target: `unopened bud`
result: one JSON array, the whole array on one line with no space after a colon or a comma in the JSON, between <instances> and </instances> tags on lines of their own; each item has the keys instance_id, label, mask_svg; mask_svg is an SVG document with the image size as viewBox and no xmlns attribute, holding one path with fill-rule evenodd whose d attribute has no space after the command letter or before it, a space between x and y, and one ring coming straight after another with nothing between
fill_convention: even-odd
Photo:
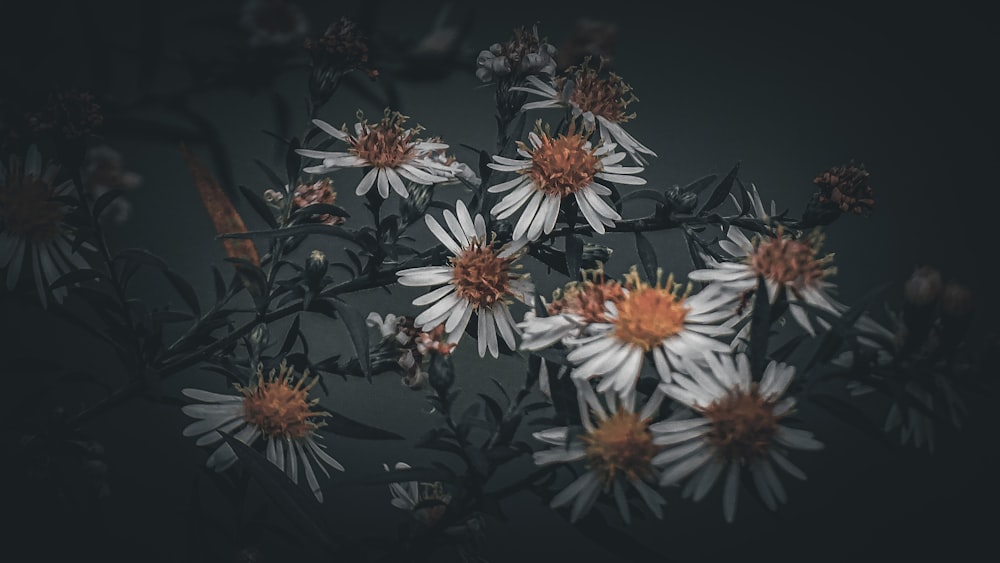
<instances>
[{"instance_id":1,"label":"unopened bud","mask_svg":"<svg viewBox=\"0 0 1000 563\"><path fill-rule=\"evenodd\" d=\"M252 329L249 340L249 344L251 357L254 363L259 358L260 354L270 343L270 335L268 326L264 323L260 323Z\"/></svg>"},{"instance_id":2,"label":"unopened bud","mask_svg":"<svg viewBox=\"0 0 1000 563\"><path fill-rule=\"evenodd\" d=\"M599 268L602 265L607 263L614 250L606 245L588 243L584 243L581 262L581 268L590 270Z\"/></svg>"},{"instance_id":3,"label":"unopened bud","mask_svg":"<svg viewBox=\"0 0 1000 563\"><path fill-rule=\"evenodd\" d=\"M305 274L307 281L311 287L315 289L321 286L322 281L328 270L329 264L325 253L319 250L313 250L305 262Z\"/></svg>"},{"instance_id":4,"label":"unopened bud","mask_svg":"<svg viewBox=\"0 0 1000 563\"><path fill-rule=\"evenodd\" d=\"M942 286L942 280L940 272L934 268L925 266L916 269L904 286L904 296L908 303L919 307L923 307L932 303L937 299L941 292Z\"/></svg>"}]
</instances>

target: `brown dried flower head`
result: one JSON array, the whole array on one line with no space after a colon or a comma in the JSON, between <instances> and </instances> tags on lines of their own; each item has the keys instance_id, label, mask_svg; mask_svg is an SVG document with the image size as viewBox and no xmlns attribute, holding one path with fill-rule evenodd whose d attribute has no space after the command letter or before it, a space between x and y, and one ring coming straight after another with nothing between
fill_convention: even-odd
<instances>
[{"instance_id":1,"label":"brown dried flower head","mask_svg":"<svg viewBox=\"0 0 1000 563\"><path fill-rule=\"evenodd\" d=\"M813 182L820 188L819 203L830 204L837 207L843 212L850 212L855 214L868 216L874 205L873 192L868 183L869 174L863 166L844 165L831 168L815 178Z\"/></svg>"},{"instance_id":2,"label":"brown dried flower head","mask_svg":"<svg viewBox=\"0 0 1000 563\"><path fill-rule=\"evenodd\" d=\"M369 66L369 50L366 38L355 22L347 18L342 18L329 26L323 36L317 40L305 39L305 47L311 55L314 67L323 67L337 72L344 73L356 70L366 73L373 81L378 75L378 71Z\"/></svg>"}]
</instances>

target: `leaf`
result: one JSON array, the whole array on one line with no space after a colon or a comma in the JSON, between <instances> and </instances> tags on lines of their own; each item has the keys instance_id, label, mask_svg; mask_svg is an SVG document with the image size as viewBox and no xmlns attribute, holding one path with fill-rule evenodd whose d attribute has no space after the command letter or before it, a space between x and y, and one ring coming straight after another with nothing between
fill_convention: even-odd
<instances>
[{"instance_id":1,"label":"leaf","mask_svg":"<svg viewBox=\"0 0 1000 563\"><path fill-rule=\"evenodd\" d=\"M116 261L123 259L128 260L136 264L143 265L163 270L169 267L166 261L159 257L143 249L137 248L127 248L118 252L113 260Z\"/></svg>"},{"instance_id":2,"label":"leaf","mask_svg":"<svg viewBox=\"0 0 1000 563\"><path fill-rule=\"evenodd\" d=\"M500 422L503 418L503 410L495 399L484 393L477 393L482 399L486 407L486 412L489 416L491 420L489 421L494 425Z\"/></svg>"},{"instance_id":3,"label":"leaf","mask_svg":"<svg viewBox=\"0 0 1000 563\"><path fill-rule=\"evenodd\" d=\"M657 279L657 273L658 269L657 256L655 250L652 245L644 235L636 230L635 237L639 259L643 267L647 280L652 281Z\"/></svg>"},{"instance_id":4,"label":"leaf","mask_svg":"<svg viewBox=\"0 0 1000 563\"><path fill-rule=\"evenodd\" d=\"M224 299L227 292L225 281L219 269L213 265L212 268L214 285L216 297L216 302L220 302Z\"/></svg>"},{"instance_id":5,"label":"leaf","mask_svg":"<svg viewBox=\"0 0 1000 563\"><path fill-rule=\"evenodd\" d=\"M705 204L697 214L701 215L716 208L726 200L734 183L740 167L740 163L738 162L733 168L714 190Z\"/></svg>"},{"instance_id":6,"label":"leaf","mask_svg":"<svg viewBox=\"0 0 1000 563\"><path fill-rule=\"evenodd\" d=\"M283 193L288 193L290 184L286 185L277 174L277 173L266 164L255 157L253 161L264 173L272 184L274 188Z\"/></svg>"},{"instance_id":7,"label":"leaf","mask_svg":"<svg viewBox=\"0 0 1000 563\"><path fill-rule=\"evenodd\" d=\"M698 194L714 182L718 176L714 174L710 174L697 180L682 188L681 192L688 192Z\"/></svg>"},{"instance_id":8,"label":"leaf","mask_svg":"<svg viewBox=\"0 0 1000 563\"><path fill-rule=\"evenodd\" d=\"M839 316L805 302L799 302L799 305L814 312L829 322L834 329L824 333L813 354L807 362L801 373L807 372L818 363L828 360L839 348L843 341L843 337L863 314L873 300L880 295L890 286L892 282L887 282L870 291L848 310Z\"/></svg>"},{"instance_id":9,"label":"leaf","mask_svg":"<svg viewBox=\"0 0 1000 563\"><path fill-rule=\"evenodd\" d=\"M91 269L80 269L71 271L61 276L50 284L49 288L52 290L66 286L80 283L97 279L105 279L106 275L102 272Z\"/></svg>"},{"instance_id":10,"label":"leaf","mask_svg":"<svg viewBox=\"0 0 1000 563\"><path fill-rule=\"evenodd\" d=\"M324 418L326 424L320 427L321 431L330 433L341 436L366 440L403 440L404 437L395 433L365 424L354 420L336 412L324 408L323 411L328 414Z\"/></svg>"},{"instance_id":11,"label":"leaf","mask_svg":"<svg viewBox=\"0 0 1000 563\"><path fill-rule=\"evenodd\" d=\"M299 175L301 168L301 156L296 152L300 147L299 138L295 137L289 141L289 145L285 157L285 162L286 176L291 190L297 187Z\"/></svg>"},{"instance_id":12,"label":"leaf","mask_svg":"<svg viewBox=\"0 0 1000 563\"><path fill-rule=\"evenodd\" d=\"M179 274L169 269L164 269L163 274L189 307L194 314L200 316L200 307L196 292L190 284Z\"/></svg>"},{"instance_id":13,"label":"leaf","mask_svg":"<svg viewBox=\"0 0 1000 563\"><path fill-rule=\"evenodd\" d=\"M315 498L293 482L287 475L254 449L241 442L228 433L220 432L225 442L232 448L242 465L264 490L271 499L282 511L289 520L295 523L297 528L311 532L327 550L331 549L333 545L325 530L331 528L325 524L325 518Z\"/></svg>"},{"instance_id":14,"label":"leaf","mask_svg":"<svg viewBox=\"0 0 1000 563\"><path fill-rule=\"evenodd\" d=\"M620 201L625 202L634 199L649 199L654 200L660 203L667 203L664 194L657 190L651 189L638 189L640 190L631 191L623 196Z\"/></svg>"},{"instance_id":15,"label":"leaf","mask_svg":"<svg viewBox=\"0 0 1000 563\"><path fill-rule=\"evenodd\" d=\"M262 219L273 229L278 228L279 224L268 204L256 193L240 184L239 189L244 197Z\"/></svg>"},{"instance_id":16,"label":"leaf","mask_svg":"<svg viewBox=\"0 0 1000 563\"><path fill-rule=\"evenodd\" d=\"M322 203L313 203L295 210L290 217L295 220L301 220L310 218L316 215L330 214L334 216L347 218L351 215L343 208L335 205Z\"/></svg>"},{"instance_id":17,"label":"leaf","mask_svg":"<svg viewBox=\"0 0 1000 563\"><path fill-rule=\"evenodd\" d=\"M754 304L750 324L750 334L749 355L751 371L751 376L754 381L761 381L767 359L767 342L769 337L770 321L770 304L767 288L763 276L758 276L758 281L754 297Z\"/></svg>"},{"instance_id":18,"label":"leaf","mask_svg":"<svg viewBox=\"0 0 1000 563\"><path fill-rule=\"evenodd\" d=\"M355 349L360 366L366 377L371 377L371 370L368 328L363 314L355 307L337 298L324 299L333 305L348 331L350 338Z\"/></svg>"},{"instance_id":19,"label":"leaf","mask_svg":"<svg viewBox=\"0 0 1000 563\"><path fill-rule=\"evenodd\" d=\"M292 322L292 323L287 332L282 345L277 355L279 357L287 355L291 350L295 343L300 333L299 329L301 317L297 314Z\"/></svg>"},{"instance_id":20,"label":"leaf","mask_svg":"<svg viewBox=\"0 0 1000 563\"><path fill-rule=\"evenodd\" d=\"M774 361L783 362L787 361L788 357L792 354L805 339L807 335L803 333L795 336L780 346L771 353L770 356Z\"/></svg>"},{"instance_id":21,"label":"leaf","mask_svg":"<svg viewBox=\"0 0 1000 563\"><path fill-rule=\"evenodd\" d=\"M566 256L567 272L570 278L575 280L580 276L580 272L583 250L583 243L581 239L573 234L566 236Z\"/></svg>"},{"instance_id":22,"label":"leaf","mask_svg":"<svg viewBox=\"0 0 1000 563\"><path fill-rule=\"evenodd\" d=\"M99 218L101 215L112 202L124 193L122 189L111 189L100 196L94 203L92 212L93 216Z\"/></svg>"}]
</instances>

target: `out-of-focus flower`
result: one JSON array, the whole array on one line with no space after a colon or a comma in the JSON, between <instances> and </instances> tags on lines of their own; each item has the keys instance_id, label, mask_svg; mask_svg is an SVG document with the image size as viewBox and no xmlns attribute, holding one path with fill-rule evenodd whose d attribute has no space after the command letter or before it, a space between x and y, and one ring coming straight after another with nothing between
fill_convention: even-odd
<instances>
[{"instance_id":1,"label":"out-of-focus flower","mask_svg":"<svg viewBox=\"0 0 1000 563\"><path fill-rule=\"evenodd\" d=\"M538 77L527 77L528 87L518 87L514 89L542 96L544 100L523 104L522 109L526 110L539 108L570 107L574 116L582 116L586 127L591 130L598 129L602 140L619 144L638 164L648 164L643 155L658 156L654 152L629 134L621 125L635 117L635 113L626 113L629 104L638 100L634 95L630 86L617 75L611 72L606 78L600 70L586 64L567 69L565 74L553 79L545 80Z\"/></svg>"},{"instance_id":2,"label":"out-of-focus flower","mask_svg":"<svg viewBox=\"0 0 1000 563\"><path fill-rule=\"evenodd\" d=\"M359 114L354 136L346 132L346 126L339 130L327 123L317 119L312 122L325 132L350 146L347 152L334 152L305 149L296 150L300 155L324 160L322 165L304 168L304 172L322 174L345 168L370 168L356 188L356 195L366 195L373 186L377 186L379 195L384 199L389 198L390 188L404 198L409 194L403 179L425 185L439 183L454 177L458 171L457 166L441 164L432 156L433 152L449 148L447 144L420 140L417 136L423 129L419 127L404 129L403 125L408 118L399 113L386 110L383 119L372 125Z\"/></svg>"},{"instance_id":3,"label":"out-of-focus flower","mask_svg":"<svg viewBox=\"0 0 1000 563\"><path fill-rule=\"evenodd\" d=\"M566 357L574 364L573 378L584 379L601 378L598 392L614 391L624 397L634 394L645 357L651 352L656 370L663 381L670 381L682 359L729 349L729 345L714 338L734 333L730 327L718 323L727 317L731 297L710 287L692 296L690 284L685 288L675 282L671 274L664 284L658 275L655 285L642 281L634 266L623 284L624 298L617 302L606 301L603 316L607 321L590 323L582 337L569 340L573 348Z\"/></svg>"},{"instance_id":4,"label":"out-of-focus flower","mask_svg":"<svg viewBox=\"0 0 1000 563\"><path fill-rule=\"evenodd\" d=\"M557 59L559 69L564 69L581 64L587 64L587 61L603 61L605 66L610 66L618 37L618 26L611 22L583 18L577 21L571 35L558 50Z\"/></svg>"},{"instance_id":5,"label":"out-of-focus flower","mask_svg":"<svg viewBox=\"0 0 1000 563\"><path fill-rule=\"evenodd\" d=\"M445 512L452 497L445 490L442 482L426 482L408 481L410 482L391 483L389 487L392 506L410 513L412 517L428 527L432 527L438 523ZM404 470L412 468L404 462L397 462L394 466L394 470ZM384 470L389 471L389 467L383 463Z\"/></svg>"},{"instance_id":6,"label":"out-of-focus flower","mask_svg":"<svg viewBox=\"0 0 1000 563\"><path fill-rule=\"evenodd\" d=\"M326 103L338 87L343 76L351 72L358 71L366 73L370 79L375 80L379 72L370 66L367 40L355 22L347 18L342 18L329 26L322 37L317 40L305 39L305 48L309 52L311 63L311 71L309 79L309 88L312 101L315 106L320 106Z\"/></svg>"},{"instance_id":7,"label":"out-of-focus flower","mask_svg":"<svg viewBox=\"0 0 1000 563\"><path fill-rule=\"evenodd\" d=\"M662 436L655 443L666 447L652 462L663 469L659 484L664 487L676 484L694 473L681 494L699 502L722 476L724 480L723 511L726 521L732 522L736 511L741 468L748 468L760 497L768 508L775 511L778 503L786 502L786 493L774 469L775 465L796 478L805 479L805 474L787 459L785 449L818 450L824 446L808 431L781 425L782 419L793 413L795 404L794 397L782 397L794 377L795 367L777 362L768 363L759 383L751 381L750 360L744 353L735 356L707 354L705 366L689 361L685 364L688 377L676 376L673 382L659 386L665 394L696 412L699 416L653 424L650 429Z\"/></svg>"},{"instance_id":8,"label":"out-of-focus flower","mask_svg":"<svg viewBox=\"0 0 1000 563\"><path fill-rule=\"evenodd\" d=\"M654 488L659 476L654 460L662 448L656 424L650 424L665 396L657 389L639 412L635 408L635 395L619 400L615 394L604 394L604 405L587 381L577 381L578 400L584 433L571 436L569 427L558 427L534 433L533 437L550 447L533 453L536 465L585 461L587 470L552 498L550 505L554 508L571 504L571 521L575 521L587 513L601 494L612 494L624 521L630 522L630 511L625 488L630 484L657 518L662 518L662 507L666 502Z\"/></svg>"},{"instance_id":9,"label":"out-of-focus flower","mask_svg":"<svg viewBox=\"0 0 1000 563\"><path fill-rule=\"evenodd\" d=\"M510 192L490 210L499 219L506 219L523 207L521 215L514 227L513 235L515 239L525 236L530 240L536 240L543 234L551 233L556 223L563 198L572 195L588 224L597 232L603 234L621 218L620 214L601 197L612 194L610 189L598 183L597 179L623 184L641 185L646 183L645 179L631 175L644 171L643 167L628 167L615 165L627 156L614 151L615 144L606 143L594 149L584 135L571 132L554 138L542 131L534 132L528 134L530 146L518 141L518 152L524 159L513 159L495 155L488 166L494 170L519 173L514 179L489 187L488 192L495 193Z\"/></svg>"},{"instance_id":10,"label":"out-of-focus flower","mask_svg":"<svg viewBox=\"0 0 1000 563\"><path fill-rule=\"evenodd\" d=\"M941 293L943 284L941 274L937 269L927 266L923 266L915 270L904 286L904 297L909 304L919 307L925 307L935 302Z\"/></svg>"},{"instance_id":11,"label":"out-of-focus flower","mask_svg":"<svg viewBox=\"0 0 1000 563\"><path fill-rule=\"evenodd\" d=\"M202 403L183 406L182 412L198 420L183 429L183 436L198 436L197 446L215 445L223 440L221 432L230 433L241 442L251 446L264 437L266 458L297 484L300 464L303 469L308 486L318 501L323 502L323 495L313 468L314 464L329 478L326 466L343 472L343 466L329 455L319 440L318 428L324 423L320 420L328 413L316 408L319 399L308 399L309 390L318 382L318 378L309 378L308 371L298 378L293 378L293 368L283 362L277 371L273 370L265 377L262 367L258 367L256 376L248 387L237 385L238 395L226 395L193 388L182 389L184 395ZM206 466L217 471L224 471L236 462L237 456L231 447L224 443L209 456Z\"/></svg>"},{"instance_id":12,"label":"out-of-focus flower","mask_svg":"<svg viewBox=\"0 0 1000 563\"><path fill-rule=\"evenodd\" d=\"M293 195L293 209L297 210L316 204L335 205L337 193L332 190L332 181L329 177L310 184L301 184L297 186ZM347 221L344 217L327 213L311 215L307 221L329 225L338 225ZM269 188L264 194L265 200L273 205L279 205L284 199L284 193Z\"/></svg>"},{"instance_id":13,"label":"out-of-focus flower","mask_svg":"<svg viewBox=\"0 0 1000 563\"><path fill-rule=\"evenodd\" d=\"M400 284L406 286L442 286L414 300L413 305L432 305L414 319L415 325L426 331L443 324L449 342L458 343L473 313L479 318L477 335L479 356L484 356L488 348L494 358L498 357L499 351L497 336L498 332L510 349L516 349L515 334L519 332L508 308L507 299L513 297L525 303L533 302L534 287L527 274L516 274L516 260L525 253L526 239L518 239L497 248L495 237L488 236L485 220L478 213L474 220L461 200L456 203L456 214L446 209L444 216L450 230L451 235L430 215L426 215L427 226L452 254L448 266L434 266L406 269L398 273Z\"/></svg>"},{"instance_id":14,"label":"out-of-focus flower","mask_svg":"<svg viewBox=\"0 0 1000 563\"><path fill-rule=\"evenodd\" d=\"M388 342L398 353L398 363L405 373L401 381L405 386L415 389L422 389L428 378L427 370L432 353L447 355L451 354L457 344L448 341L442 324L425 333L414 325L414 318L407 316L397 316L393 314L387 314L384 320L380 314L372 311L367 318L367 325L379 329L384 342Z\"/></svg>"},{"instance_id":15,"label":"out-of-focus flower","mask_svg":"<svg viewBox=\"0 0 1000 563\"><path fill-rule=\"evenodd\" d=\"M942 316L957 318L969 317L973 309L972 293L965 285L954 282L950 282L942 289L940 306Z\"/></svg>"},{"instance_id":16,"label":"out-of-focus flower","mask_svg":"<svg viewBox=\"0 0 1000 563\"><path fill-rule=\"evenodd\" d=\"M868 182L869 173L865 170L864 166L843 165L831 168L816 177L813 181L820 189L819 199L820 203L834 206L842 212L849 212L860 215L868 215L874 205L873 191Z\"/></svg>"},{"instance_id":17,"label":"out-of-focus flower","mask_svg":"<svg viewBox=\"0 0 1000 563\"><path fill-rule=\"evenodd\" d=\"M74 187L70 181L53 185L59 169L54 165L43 166L42 158L36 146L31 145L23 163L16 157L11 158L8 168L0 161L0 267L6 267L6 285L8 290L14 289L25 270L31 272L39 298L43 306L47 306L50 293L59 302L68 293L65 286L49 291L49 284L68 272L88 267L86 261L74 248L75 228L65 221L72 209L71 205L56 199L72 197Z\"/></svg>"},{"instance_id":18,"label":"out-of-focus flower","mask_svg":"<svg viewBox=\"0 0 1000 563\"><path fill-rule=\"evenodd\" d=\"M83 180L85 189L95 200L104 194L112 190L130 191L140 187L143 181L142 176L124 169L122 156L117 150L105 145L89 148L85 158ZM118 224L127 220L131 213L132 205L122 197L117 197L102 214L100 218Z\"/></svg>"},{"instance_id":19,"label":"out-of-focus flower","mask_svg":"<svg viewBox=\"0 0 1000 563\"><path fill-rule=\"evenodd\" d=\"M787 235L780 224L772 237L757 236L752 243L737 227L728 228L728 239L719 243L723 250L740 261L720 262L709 257L709 268L692 271L687 275L691 281L710 282L710 286L730 295L741 302L734 314L741 315L750 314L749 297L756 288L758 275L764 277L769 299L772 305L782 292L786 296L792 316L809 334L814 336L816 332L805 308L798 304L803 302L838 315L847 307L832 298L828 292L835 285L825 280L837 270L830 265L833 255L818 256L823 239L819 231L814 231L803 239Z\"/></svg>"},{"instance_id":20,"label":"out-of-focus flower","mask_svg":"<svg viewBox=\"0 0 1000 563\"><path fill-rule=\"evenodd\" d=\"M509 79L519 80L525 76L536 75L545 75L550 76L556 71L556 63L554 57L556 50L554 46L539 38L537 25L530 30L523 28L514 29L512 38L504 43L495 43L487 50L481 51L478 56L476 76L483 82L492 82Z\"/></svg>"},{"instance_id":21,"label":"out-of-focus flower","mask_svg":"<svg viewBox=\"0 0 1000 563\"><path fill-rule=\"evenodd\" d=\"M75 90L50 94L46 103L39 112L30 114L27 120L29 128L36 134L47 133L55 135L62 140L76 140L84 138L94 133L103 122L103 115L101 107L91 93Z\"/></svg>"},{"instance_id":22,"label":"out-of-focus flower","mask_svg":"<svg viewBox=\"0 0 1000 563\"><path fill-rule=\"evenodd\" d=\"M292 45L303 39L309 31L309 22L304 13L296 4L282 0L246 0L241 9L240 23L244 30L250 34L249 43L252 47L282 47Z\"/></svg>"},{"instance_id":23,"label":"out-of-focus flower","mask_svg":"<svg viewBox=\"0 0 1000 563\"><path fill-rule=\"evenodd\" d=\"M466 164L461 162L453 155L442 149L431 152L431 158L443 166L454 170L454 178L450 180L446 180L442 183L446 184L464 181L469 184L476 186L480 185L481 180L474 170ZM437 137L428 138L428 142L435 143L442 143L441 139Z\"/></svg>"}]
</instances>

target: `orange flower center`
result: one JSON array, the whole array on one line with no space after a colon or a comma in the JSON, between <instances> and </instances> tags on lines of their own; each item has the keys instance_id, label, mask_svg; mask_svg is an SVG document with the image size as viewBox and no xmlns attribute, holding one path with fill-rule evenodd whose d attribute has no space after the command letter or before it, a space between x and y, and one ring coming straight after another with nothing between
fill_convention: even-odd
<instances>
[{"instance_id":1,"label":"orange flower center","mask_svg":"<svg viewBox=\"0 0 1000 563\"><path fill-rule=\"evenodd\" d=\"M474 308L489 308L510 294L512 275L510 269L515 256L500 258L491 245L476 239L458 256L450 258L457 295L472 304Z\"/></svg>"},{"instance_id":2,"label":"orange flower center","mask_svg":"<svg viewBox=\"0 0 1000 563\"><path fill-rule=\"evenodd\" d=\"M664 340L681 332L688 309L684 304L686 294L679 294L680 286L674 283L672 275L664 287L650 285L639 281L637 272L633 270L628 276L629 294L617 305L618 317L615 321L614 335L621 341L641 347L647 352L662 344Z\"/></svg>"},{"instance_id":3,"label":"orange flower center","mask_svg":"<svg viewBox=\"0 0 1000 563\"><path fill-rule=\"evenodd\" d=\"M244 418L250 423L258 427L264 435L276 438L303 439L320 425L311 419L328 415L324 412L311 410L318 400L308 400L308 392L318 379L305 383L308 374L293 382L289 377L293 369L282 365L279 377L275 378L273 370L270 379L266 380L259 371L256 385L250 388L238 387L244 398Z\"/></svg>"},{"instance_id":4,"label":"orange flower center","mask_svg":"<svg viewBox=\"0 0 1000 563\"><path fill-rule=\"evenodd\" d=\"M704 409L703 413L711 422L711 429L707 434L707 439L726 459L736 461L751 460L765 456L778 429L779 417L773 413L774 405L760 396L755 386L749 393L741 391L733 392L726 397L713 403Z\"/></svg>"},{"instance_id":5,"label":"orange flower center","mask_svg":"<svg viewBox=\"0 0 1000 563\"><path fill-rule=\"evenodd\" d=\"M19 178L8 176L8 185L0 186L0 224L11 234L34 243L44 243L53 240L59 233L59 226L65 214L62 204L52 199L55 194L51 184L33 176Z\"/></svg>"},{"instance_id":6,"label":"orange flower center","mask_svg":"<svg viewBox=\"0 0 1000 563\"><path fill-rule=\"evenodd\" d=\"M797 288L812 285L836 271L832 268L825 268L826 264L832 260L832 255L816 257L823 237L816 231L804 241L784 237L783 229L779 227L775 237L767 240L758 240L755 251L748 259L750 265L756 273L779 284L790 284Z\"/></svg>"},{"instance_id":7,"label":"orange flower center","mask_svg":"<svg viewBox=\"0 0 1000 563\"><path fill-rule=\"evenodd\" d=\"M393 168L413 158L413 148L409 141L409 134L401 129L395 128L386 129L380 128L373 128L352 141L351 151L374 167L385 168Z\"/></svg>"},{"instance_id":8,"label":"orange flower center","mask_svg":"<svg viewBox=\"0 0 1000 563\"><path fill-rule=\"evenodd\" d=\"M588 467L599 475L606 488L610 487L617 475L622 474L629 480L645 478L652 473L651 459L661 448L653 443L653 437L648 428L649 420L641 420L637 413L620 411L600 422L596 428L580 438L585 446Z\"/></svg>"},{"instance_id":9,"label":"orange flower center","mask_svg":"<svg viewBox=\"0 0 1000 563\"><path fill-rule=\"evenodd\" d=\"M526 172L532 179L535 186L546 193L564 196L575 193L591 184L596 173L601 170L600 160L594 153L596 149L588 148L584 137L578 134L562 135L554 139L546 135L539 135L542 144L532 152L532 166Z\"/></svg>"},{"instance_id":10,"label":"orange flower center","mask_svg":"<svg viewBox=\"0 0 1000 563\"><path fill-rule=\"evenodd\" d=\"M592 279L586 279L582 282L571 282L561 292L557 293L557 297L547 308L549 314L569 313L579 315L588 323L606 323L610 321L606 316L606 302L611 301L617 306L626 298L620 283L616 281L605 281L603 271L595 271Z\"/></svg>"}]
</instances>

